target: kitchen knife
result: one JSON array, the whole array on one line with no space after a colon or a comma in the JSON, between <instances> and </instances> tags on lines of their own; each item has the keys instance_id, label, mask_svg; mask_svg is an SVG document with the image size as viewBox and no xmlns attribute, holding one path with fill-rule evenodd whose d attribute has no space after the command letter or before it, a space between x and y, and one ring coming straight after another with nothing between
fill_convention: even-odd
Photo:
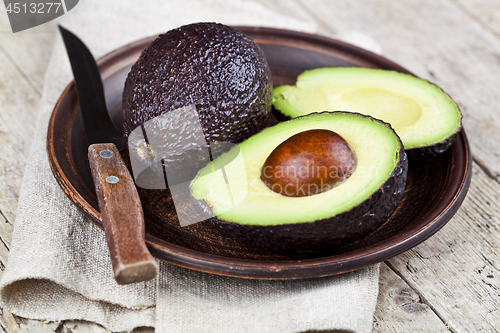
<instances>
[{"instance_id":1,"label":"kitchen knife","mask_svg":"<svg viewBox=\"0 0 500 333\"><path fill-rule=\"evenodd\" d=\"M125 143L121 134L109 117L105 101L103 85L97 65L91 53L79 38L64 28L59 26L71 64L88 144L88 157L100 210L111 258L115 279L120 285L153 279L158 274L158 264L148 251L145 241L145 231L143 210L135 184L119 152L125 148Z\"/></svg>"}]
</instances>

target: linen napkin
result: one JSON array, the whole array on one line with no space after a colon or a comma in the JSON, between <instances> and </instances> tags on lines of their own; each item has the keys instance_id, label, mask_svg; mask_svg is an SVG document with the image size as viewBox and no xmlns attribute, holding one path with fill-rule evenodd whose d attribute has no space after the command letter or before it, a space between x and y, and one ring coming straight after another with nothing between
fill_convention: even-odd
<instances>
[{"instance_id":1,"label":"linen napkin","mask_svg":"<svg viewBox=\"0 0 500 333\"><path fill-rule=\"evenodd\" d=\"M66 197L53 177L48 163L45 145L48 120L56 102L65 87L72 79L71 69L61 38L57 36L46 74L36 131L30 152L30 160L26 168L16 218L8 264L0 282L0 293L3 307L22 317L49 321L84 320L95 322L115 332L131 331L136 327L155 327L155 332L298 332L312 330L350 329L356 332L370 332L378 291L379 265L339 276L298 281L271 281L251 280L223 277L185 269L160 261L160 274L156 280L124 286L115 284L104 233L81 214ZM171 1L151 0L146 2L109 0L105 1L85 0L55 22L49 23L56 32L56 22L76 33L87 45L96 58L134 40L164 32L184 24L203 21L211 21L234 25L270 26L311 32L315 32L315 24L276 12L257 2L212 0L208 1L180 0Z\"/></svg>"}]
</instances>

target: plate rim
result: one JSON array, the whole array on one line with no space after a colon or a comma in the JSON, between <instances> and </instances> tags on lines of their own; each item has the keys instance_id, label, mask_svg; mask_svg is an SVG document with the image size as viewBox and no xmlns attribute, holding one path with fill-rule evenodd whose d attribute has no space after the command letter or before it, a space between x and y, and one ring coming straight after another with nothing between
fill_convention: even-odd
<instances>
[{"instance_id":1,"label":"plate rim","mask_svg":"<svg viewBox=\"0 0 500 333\"><path fill-rule=\"evenodd\" d=\"M262 260L235 258L201 252L169 243L146 233L146 242L152 254L158 259L185 268L218 275L240 278L272 280L301 279L322 277L345 273L369 266L391 258L421 243L437 232L453 217L465 198L470 185L472 160L469 143L463 127L453 145L462 144L459 151L464 155L459 189L447 197L452 197L446 208L426 224L412 226L404 237L397 242L391 242L397 233L379 243L351 251L335 255L317 258L290 260ZM62 92L51 114L47 134L46 149L51 169L59 185L70 200L82 213L101 229L100 214L76 189L66 177L55 152L54 143L54 124L63 99L74 86L74 81L71 81ZM341 47L343 51L357 53L385 64L389 63L410 74L408 70L384 57L350 44L323 36L290 30L264 27L235 26L245 33L271 35L279 37L294 38ZM130 51L148 44L158 36L150 36L129 43L108 53L97 60L100 67L109 62L118 54Z\"/></svg>"}]
</instances>

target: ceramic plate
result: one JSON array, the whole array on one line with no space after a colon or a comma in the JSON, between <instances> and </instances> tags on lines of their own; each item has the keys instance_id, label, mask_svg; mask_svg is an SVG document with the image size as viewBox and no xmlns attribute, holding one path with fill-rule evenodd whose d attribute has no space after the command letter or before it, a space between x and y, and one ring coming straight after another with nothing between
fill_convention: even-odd
<instances>
[{"instance_id":1,"label":"ceramic plate","mask_svg":"<svg viewBox=\"0 0 500 333\"><path fill-rule=\"evenodd\" d=\"M410 168L404 198L391 218L372 234L365 238L327 255L318 255L306 258L278 255L247 246L221 234L207 221L180 228L172 201L167 190L139 190L146 218L146 241L153 255L161 260L190 269L227 276L262 279L288 279L311 278L338 274L362 268L390 258L422 242L440 229L456 212L464 199L469 186L471 175L471 155L465 133L463 129L450 149L439 158L428 165ZM298 74L308 69L329 66L356 66L394 70L409 73L404 68L382 57L348 44L320 36L269 28L237 27L253 39L262 48L271 67L274 85L294 84ZM53 112L48 129L47 148L50 163L57 181L73 203L91 220L98 226L102 225L87 159L87 146L74 84L70 83L61 96ZM155 37L151 37L125 46L105 56L98 61L104 83L109 111L118 128L122 127L121 100L123 87L126 76L141 52Z\"/></svg>"}]
</instances>

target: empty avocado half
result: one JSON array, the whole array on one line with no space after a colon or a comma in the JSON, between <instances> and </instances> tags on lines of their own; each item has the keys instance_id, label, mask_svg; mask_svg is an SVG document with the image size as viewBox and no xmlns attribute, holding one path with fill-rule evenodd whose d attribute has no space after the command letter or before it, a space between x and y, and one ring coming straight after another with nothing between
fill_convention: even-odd
<instances>
[{"instance_id":1,"label":"empty avocado half","mask_svg":"<svg viewBox=\"0 0 500 333\"><path fill-rule=\"evenodd\" d=\"M288 119L323 110L344 110L366 114L390 123L401 139L411 161L421 161L443 152L451 145L461 128L461 120L462 116L456 104L445 92L435 85L411 75L387 70L351 67L332 67L309 70L299 75L295 86L284 85L275 88L273 95L273 107L281 119Z\"/></svg>"},{"instance_id":2,"label":"empty avocado half","mask_svg":"<svg viewBox=\"0 0 500 333\"><path fill-rule=\"evenodd\" d=\"M393 212L403 197L407 173L407 159L401 141L389 125L372 117L349 112L322 112L296 118L265 129L239 144L237 152L229 152L219 157L202 169L191 183L191 195L201 204L212 210L216 218L212 220L223 232L249 244L280 253L333 252L343 245L364 237L380 226ZM299 190L303 195L288 195L279 191L279 186L286 187L289 181L286 175L305 180ZM329 185L320 189L313 182L319 181ZM274 183L266 182L271 175ZM279 184L278 191L273 184ZM234 154L241 154L237 159Z\"/></svg>"}]
</instances>

